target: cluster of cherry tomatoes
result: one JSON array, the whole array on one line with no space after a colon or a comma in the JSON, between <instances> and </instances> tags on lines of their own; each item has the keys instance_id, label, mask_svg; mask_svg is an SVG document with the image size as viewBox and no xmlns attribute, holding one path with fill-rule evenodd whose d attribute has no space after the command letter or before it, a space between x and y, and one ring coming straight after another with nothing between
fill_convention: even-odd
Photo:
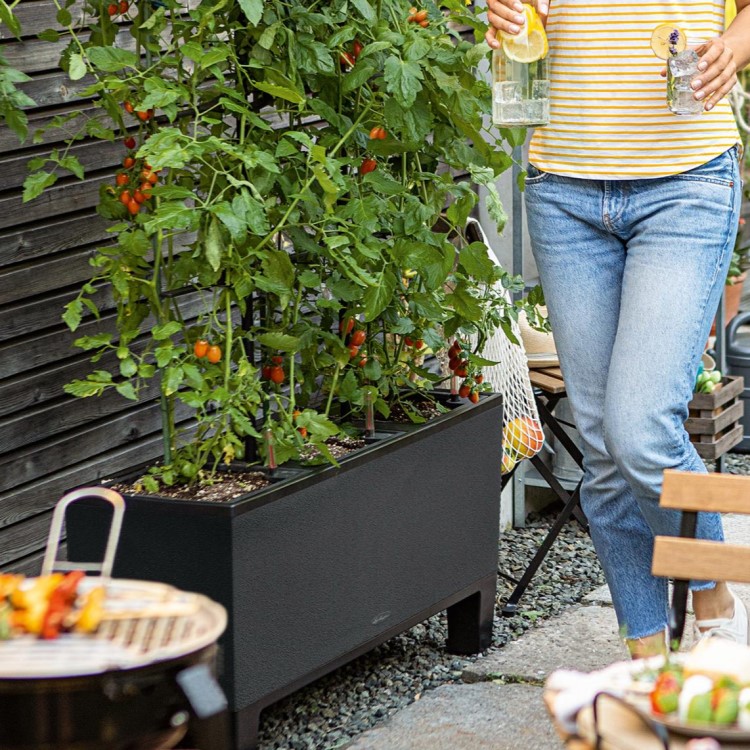
<instances>
[{"instance_id":1,"label":"cluster of cherry tomatoes","mask_svg":"<svg viewBox=\"0 0 750 750\"><path fill-rule=\"evenodd\" d=\"M352 318L346 318L340 322L339 327L340 332L345 339L351 360L355 360L360 355L360 351L367 338L365 330L358 328L355 329L355 320ZM366 355L362 355L356 363L359 367L363 367L367 364L367 359Z\"/></svg>"},{"instance_id":2,"label":"cluster of cherry tomatoes","mask_svg":"<svg viewBox=\"0 0 750 750\"><path fill-rule=\"evenodd\" d=\"M456 376L463 379L463 382L459 389L458 394L461 398L468 398L472 403L476 403L480 400L478 385L483 384L484 376L480 373L470 375L469 370L468 356L464 350L460 342L456 339L449 349L449 368Z\"/></svg>"},{"instance_id":3,"label":"cluster of cherry tomatoes","mask_svg":"<svg viewBox=\"0 0 750 750\"><path fill-rule=\"evenodd\" d=\"M307 428L303 426L297 427L297 431L302 438L306 438L308 433ZM302 413L298 410L293 411L293 419L295 422Z\"/></svg>"},{"instance_id":4,"label":"cluster of cherry tomatoes","mask_svg":"<svg viewBox=\"0 0 750 750\"><path fill-rule=\"evenodd\" d=\"M113 17L117 15L123 15L127 13L129 9L129 3L125 0L120 0L120 3L110 3L107 7L107 12L110 17Z\"/></svg>"},{"instance_id":5,"label":"cluster of cherry tomatoes","mask_svg":"<svg viewBox=\"0 0 750 750\"><path fill-rule=\"evenodd\" d=\"M155 113L153 109L141 110L135 110L134 106L131 102L127 101L123 105L126 112L133 115L142 122L147 122L153 118Z\"/></svg>"},{"instance_id":6,"label":"cluster of cherry tomatoes","mask_svg":"<svg viewBox=\"0 0 750 750\"><path fill-rule=\"evenodd\" d=\"M141 210L146 202L150 200L153 186L157 184L158 180L157 170L152 169L148 164L135 158L131 152L123 160L122 164L124 171L120 171L116 174L115 181L116 187L120 189L118 199L127 209L131 216L137 215ZM128 135L123 142L130 152L135 149L137 144L134 137Z\"/></svg>"},{"instance_id":7,"label":"cluster of cherry tomatoes","mask_svg":"<svg viewBox=\"0 0 750 750\"><path fill-rule=\"evenodd\" d=\"M415 7L411 7L409 11L410 14L407 20L408 22L413 23L419 24L423 28L429 27L429 22L427 18L428 14L428 10L419 10Z\"/></svg>"},{"instance_id":8,"label":"cluster of cherry tomatoes","mask_svg":"<svg viewBox=\"0 0 750 750\"><path fill-rule=\"evenodd\" d=\"M205 339L198 339L194 344L193 351L196 358L201 359L206 358L210 363L215 364L221 360L222 354L221 348L217 345L211 344Z\"/></svg>"},{"instance_id":9,"label":"cluster of cherry tomatoes","mask_svg":"<svg viewBox=\"0 0 750 750\"><path fill-rule=\"evenodd\" d=\"M342 65L351 68L355 65L357 59L362 52L363 46L360 41L355 39L353 43L350 51L344 51L339 54L339 59Z\"/></svg>"},{"instance_id":10,"label":"cluster of cherry tomatoes","mask_svg":"<svg viewBox=\"0 0 750 750\"><path fill-rule=\"evenodd\" d=\"M275 355L271 357L270 362L262 365L261 370L261 375L262 379L267 380L281 386L285 380L285 375L283 367L283 357L279 355Z\"/></svg>"}]
</instances>

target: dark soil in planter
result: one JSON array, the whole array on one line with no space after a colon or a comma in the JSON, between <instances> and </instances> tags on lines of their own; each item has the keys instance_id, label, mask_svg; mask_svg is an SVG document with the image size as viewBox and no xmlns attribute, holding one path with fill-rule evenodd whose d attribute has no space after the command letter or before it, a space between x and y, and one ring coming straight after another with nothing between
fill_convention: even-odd
<instances>
[{"instance_id":1,"label":"dark soil in planter","mask_svg":"<svg viewBox=\"0 0 750 750\"><path fill-rule=\"evenodd\" d=\"M433 401L427 400L422 401L415 401L410 404L421 417L428 421L433 419L445 413L445 409L440 409ZM411 424L413 421L401 404L397 403L393 407L390 414L389 421L401 424Z\"/></svg>"},{"instance_id":2,"label":"dark soil in planter","mask_svg":"<svg viewBox=\"0 0 750 750\"><path fill-rule=\"evenodd\" d=\"M164 486L159 491L160 496L176 499L211 502L227 502L253 491L269 486L271 482L265 473L258 471L245 471L233 472L218 471L208 484ZM111 485L112 489L125 495L144 494L137 480L129 483L121 482Z\"/></svg>"}]
</instances>

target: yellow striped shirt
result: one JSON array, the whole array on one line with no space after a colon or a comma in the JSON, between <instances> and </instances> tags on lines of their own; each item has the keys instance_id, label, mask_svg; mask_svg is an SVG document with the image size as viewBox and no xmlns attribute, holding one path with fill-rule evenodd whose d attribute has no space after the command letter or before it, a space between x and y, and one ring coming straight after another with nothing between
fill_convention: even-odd
<instances>
[{"instance_id":1,"label":"yellow striped shirt","mask_svg":"<svg viewBox=\"0 0 750 750\"><path fill-rule=\"evenodd\" d=\"M719 35L724 29L724 0L665 0L657 3L646 0L551 0L547 30L549 42L550 124L535 131L529 148L529 161L543 171L569 176L596 179L635 179L666 176L686 171L716 157L738 141L738 131L726 97L711 110L695 117L674 116L666 107L666 80L658 74L665 64L652 53L649 40L655 26L668 22L681 28L688 37L706 39Z\"/></svg>"}]
</instances>

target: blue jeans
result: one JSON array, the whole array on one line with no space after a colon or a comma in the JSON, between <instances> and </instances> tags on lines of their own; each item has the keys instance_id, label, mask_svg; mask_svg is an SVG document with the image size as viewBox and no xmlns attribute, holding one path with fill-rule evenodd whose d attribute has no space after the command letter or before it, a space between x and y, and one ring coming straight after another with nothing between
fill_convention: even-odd
<instances>
[{"instance_id":1,"label":"blue jeans","mask_svg":"<svg viewBox=\"0 0 750 750\"><path fill-rule=\"evenodd\" d=\"M658 508L664 469L706 471L684 428L698 366L724 284L738 223L741 193L737 151L735 147L698 168L668 178L629 180L589 180L553 175L530 167L525 192L529 232L571 406L583 442L584 468L581 502L590 524L592 538L609 585L621 630L626 638L640 638L662 631L668 623L667 581L650 573L654 534L677 535L680 513ZM700 513L697 534L704 539L723 540L721 521L718 514ZM692 583L694 589L714 587L714 582Z\"/></svg>"}]
</instances>

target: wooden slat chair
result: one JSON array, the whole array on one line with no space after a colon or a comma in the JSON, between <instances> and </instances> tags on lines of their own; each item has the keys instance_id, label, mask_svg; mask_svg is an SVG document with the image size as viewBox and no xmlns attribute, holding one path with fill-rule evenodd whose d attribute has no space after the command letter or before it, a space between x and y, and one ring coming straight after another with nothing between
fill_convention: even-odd
<instances>
[{"instance_id":1,"label":"wooden slat chair","mask_svg":"<svg viewBox=\"0 0 750 750\"><path fill-rule=\"evenodd\" d=\"M712 580L750 583L750 547L695 539L698 511L750 514L750 477L722 474L665 471L660 503L661 507L683 511L679 537L656 536L651 570L654 575L674 578L675 582L670 617L670 643L676 650L683 635L687 603L689 580Z\"/></svg>"}]
</instances>

